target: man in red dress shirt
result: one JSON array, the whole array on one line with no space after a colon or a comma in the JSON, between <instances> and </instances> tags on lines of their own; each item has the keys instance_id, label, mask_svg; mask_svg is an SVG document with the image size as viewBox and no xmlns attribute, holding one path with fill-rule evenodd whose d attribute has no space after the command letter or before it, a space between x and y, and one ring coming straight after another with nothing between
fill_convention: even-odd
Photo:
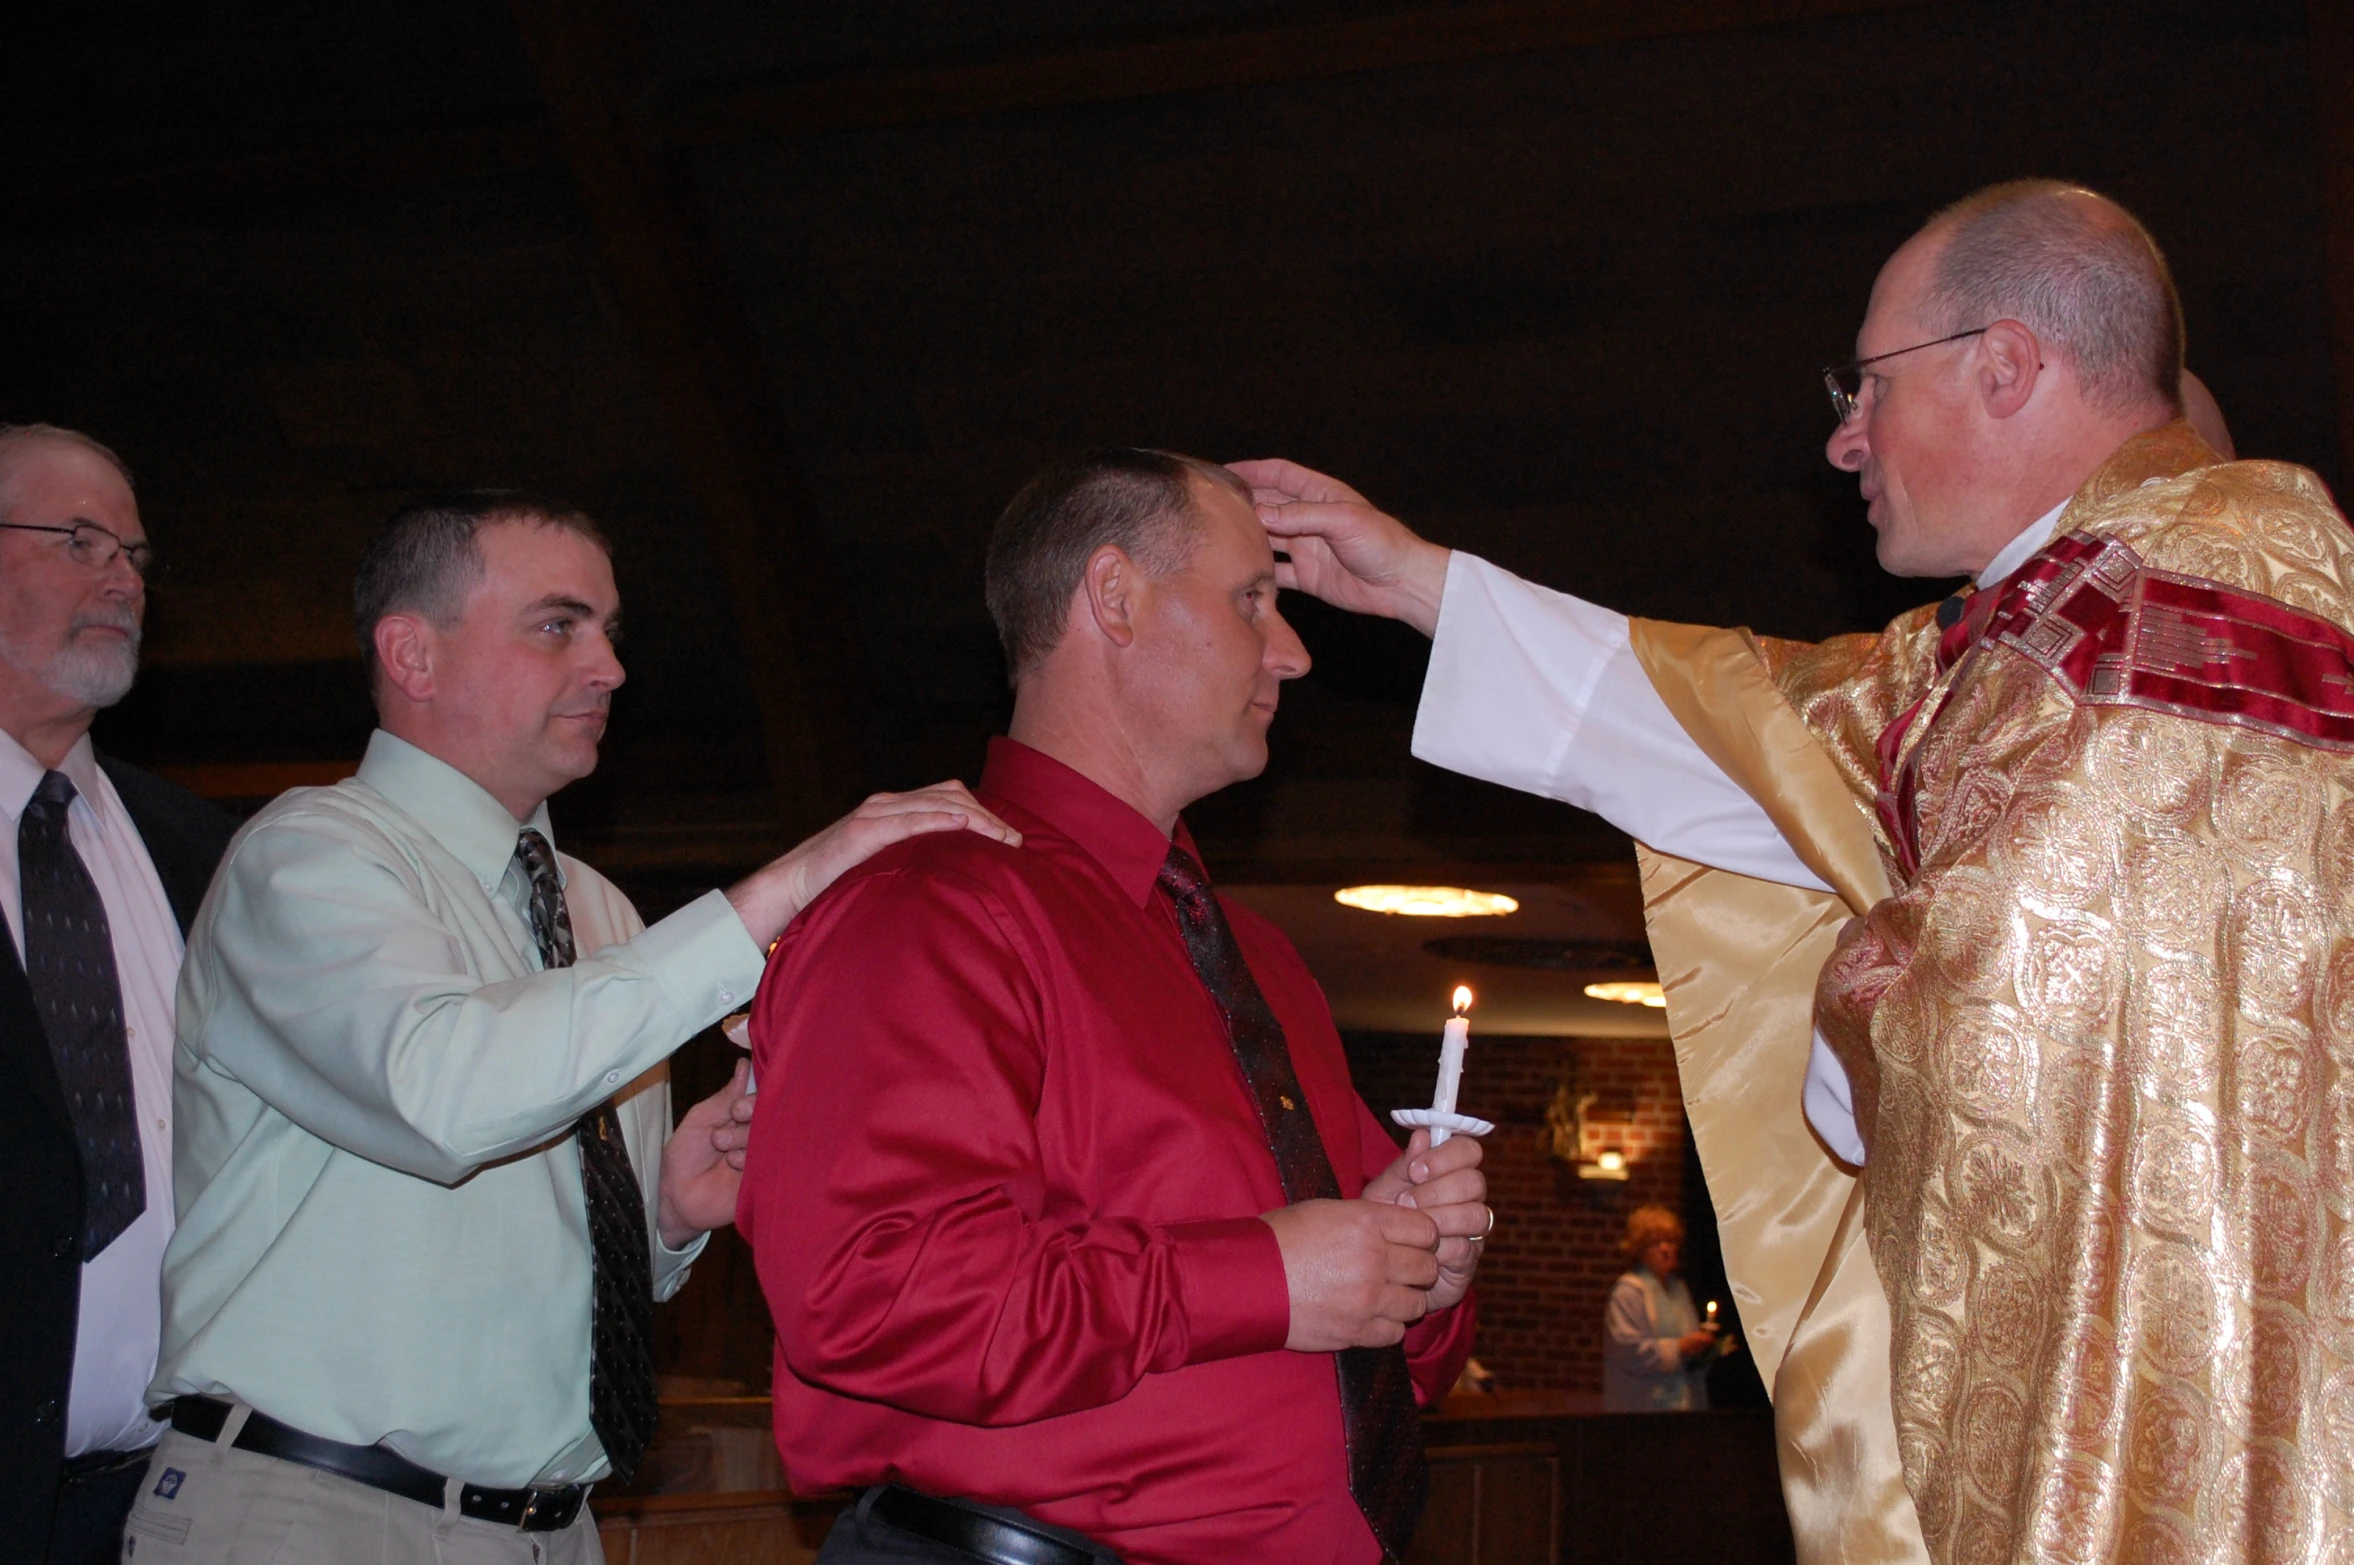
<instances>
[{"instance_id":1,"label":"man in red dress shirt","mask_svg":"<svg viewBox=\"0 0 2354 1565\"><path fill-rule=\"evenodd\" d=\"M1211 892L1178 815L1192 801L1263 770L1280 683L1307 671L1309 656L1277 611L1273 556L1245 490L1220 467L1156 452L1116 450L1057 464L1027 485L1000 521L989 555L988 597L1015 675L1012 733L992 744L979 793L1026 845L923 839L877 855L801 916L774 955L752 1024L761 1092L739 1212L777 1325L776 1434L795 1488L868 1486L819 1559L1371 1564L1406 1548L1424 1493L1415 1408L1448 1388L1471 1348L1470 1278L1492 1222L1476 1140L1398 1150L1356 1095L1322 992L1276 928Z\"/></svg>"}]
</instances>

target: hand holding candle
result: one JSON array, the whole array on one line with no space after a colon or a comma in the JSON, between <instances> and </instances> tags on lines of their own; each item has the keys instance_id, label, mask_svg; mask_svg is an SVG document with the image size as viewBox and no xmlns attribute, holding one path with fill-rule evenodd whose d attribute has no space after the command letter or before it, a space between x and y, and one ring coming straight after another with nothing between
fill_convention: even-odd
<instances>
[{"instance_id":1,"label":"hand holding candle","mask_svg":"<svg viewBox=\"0 0 2354 1565\"><path fill-rule=\"evenodd\" d=\"M1454 1015L1445 1023L1437 1082L1430 1110L1393 1110L1392 1120L1402 1126L1431 1129L1431 1146L1443 1145L1455 1132L1479 1137L1493 1131L1493 1123L1459 1114L1456 1110L1463 1064L1468 1038L1468 1010L1474 998L1471 989L1459 985L1453 993Z\"/></svg>"},{"instance_id":2,"label":"hand holding candle","mask_svg":"<svg viewBox=\"0 0 2354 1565\"><path fill-rule=\"evenodd\" d=\"M1717 1300L1709 1299L1705 1307L1705 1318L1701 1330L1707 1334L1709 1341L1707 1356L1711 1363L1718 1358L1728 1356L1738 1348L1738 1340L1720 1335Z\"/></svg>"}]
</instances>

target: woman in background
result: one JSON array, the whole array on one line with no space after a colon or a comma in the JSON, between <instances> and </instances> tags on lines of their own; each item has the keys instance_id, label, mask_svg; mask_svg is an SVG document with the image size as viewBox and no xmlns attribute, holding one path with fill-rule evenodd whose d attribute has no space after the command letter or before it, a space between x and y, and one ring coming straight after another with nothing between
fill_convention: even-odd
<instances>
[{"instance_id":1,"label":"woman in background","mask_svg":"<svg viewBox=\"0 0 2354 1565\"><path fill-rule=\"evenodd\" d=\"M1684 1228L1679 1216L1663 1206L1641 1206L1630 1214L1621 1250L1636 1264L1616 1282L1605 1313L1604 1390L1606 1412L1685 1411L1707 1409L1708 1401L1703 1372L1713 1357L1717 1326L1699 1321L1689 1291L1677 1273Z\"/></svg>"}]
</instances>

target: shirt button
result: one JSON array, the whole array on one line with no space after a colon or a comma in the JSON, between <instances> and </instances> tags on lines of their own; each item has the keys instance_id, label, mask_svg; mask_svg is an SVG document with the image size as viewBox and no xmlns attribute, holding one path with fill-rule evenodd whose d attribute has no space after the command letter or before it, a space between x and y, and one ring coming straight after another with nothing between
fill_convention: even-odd
<instances>
[{"instance_id":1,"label":"shirt button","mask_svg":"<svg viewBox=\"0 0 2354 1565\"><path fill-rule=\"evenodd\" d=\"M619 1071L615 1070L608 1073L604 1080L604 1085L611 1086L618 1084L621 1078Z\"/></svg>"},{"instance_id":2,"label":"shirt button","mask_svg":"<svg viewBox=\"0 0 2354 1565\"><path fill-rule=\"evenodd\" d=\"M718 997L722 1003L731 1004L735 1001L736 996L734 991L729 987L723 986L718 989Z\"/></svg>"},{"instance_id":3,"label":"shirt button","mask_svg":"<svg viewBox=\"0 0 2354 1565\"><path fill-rule=\"evenodd\" d=\"M46 1426L56 1422L60 1413L60 1403L55 1399L47 1399L37 1405L33 1411L33 1420L36 1426Z\"/></svg>"},{"instance_id":4,"label":"shirt button","mask_svg":"<svg viewBox=\"0 0 2354 1565\"><path fill-rule=\"evenodd\" d=\"M63 1260L72 1258L78 1253L80 1240L77 1235L67 1234L59 1237L53 1242L51 1254L56 1258Z\"/></svg>"}]
</instances>

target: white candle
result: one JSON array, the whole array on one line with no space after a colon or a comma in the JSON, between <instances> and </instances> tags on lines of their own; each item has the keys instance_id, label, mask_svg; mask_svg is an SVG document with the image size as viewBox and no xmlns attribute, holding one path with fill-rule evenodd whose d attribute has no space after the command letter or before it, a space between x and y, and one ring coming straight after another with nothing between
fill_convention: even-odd
<instances>
[{"instance_id":1,"label":"white candle","mask_svg":"<svg viewBox=\"0 0 2354 1565\"><path fill-rule=\"evenodd\" d=\"M1455 1014L1445 1023L1437 1083L1432 1106L1434 1114L1455 1114L1468 1035L1468 1019L1466 1014L1473 997L1469 988L1458 986L1453 995ZM1432 1146L1443 1144L1452 1133L1445 1125L1432 1127Z\"/></svg>"}]
</instances>

